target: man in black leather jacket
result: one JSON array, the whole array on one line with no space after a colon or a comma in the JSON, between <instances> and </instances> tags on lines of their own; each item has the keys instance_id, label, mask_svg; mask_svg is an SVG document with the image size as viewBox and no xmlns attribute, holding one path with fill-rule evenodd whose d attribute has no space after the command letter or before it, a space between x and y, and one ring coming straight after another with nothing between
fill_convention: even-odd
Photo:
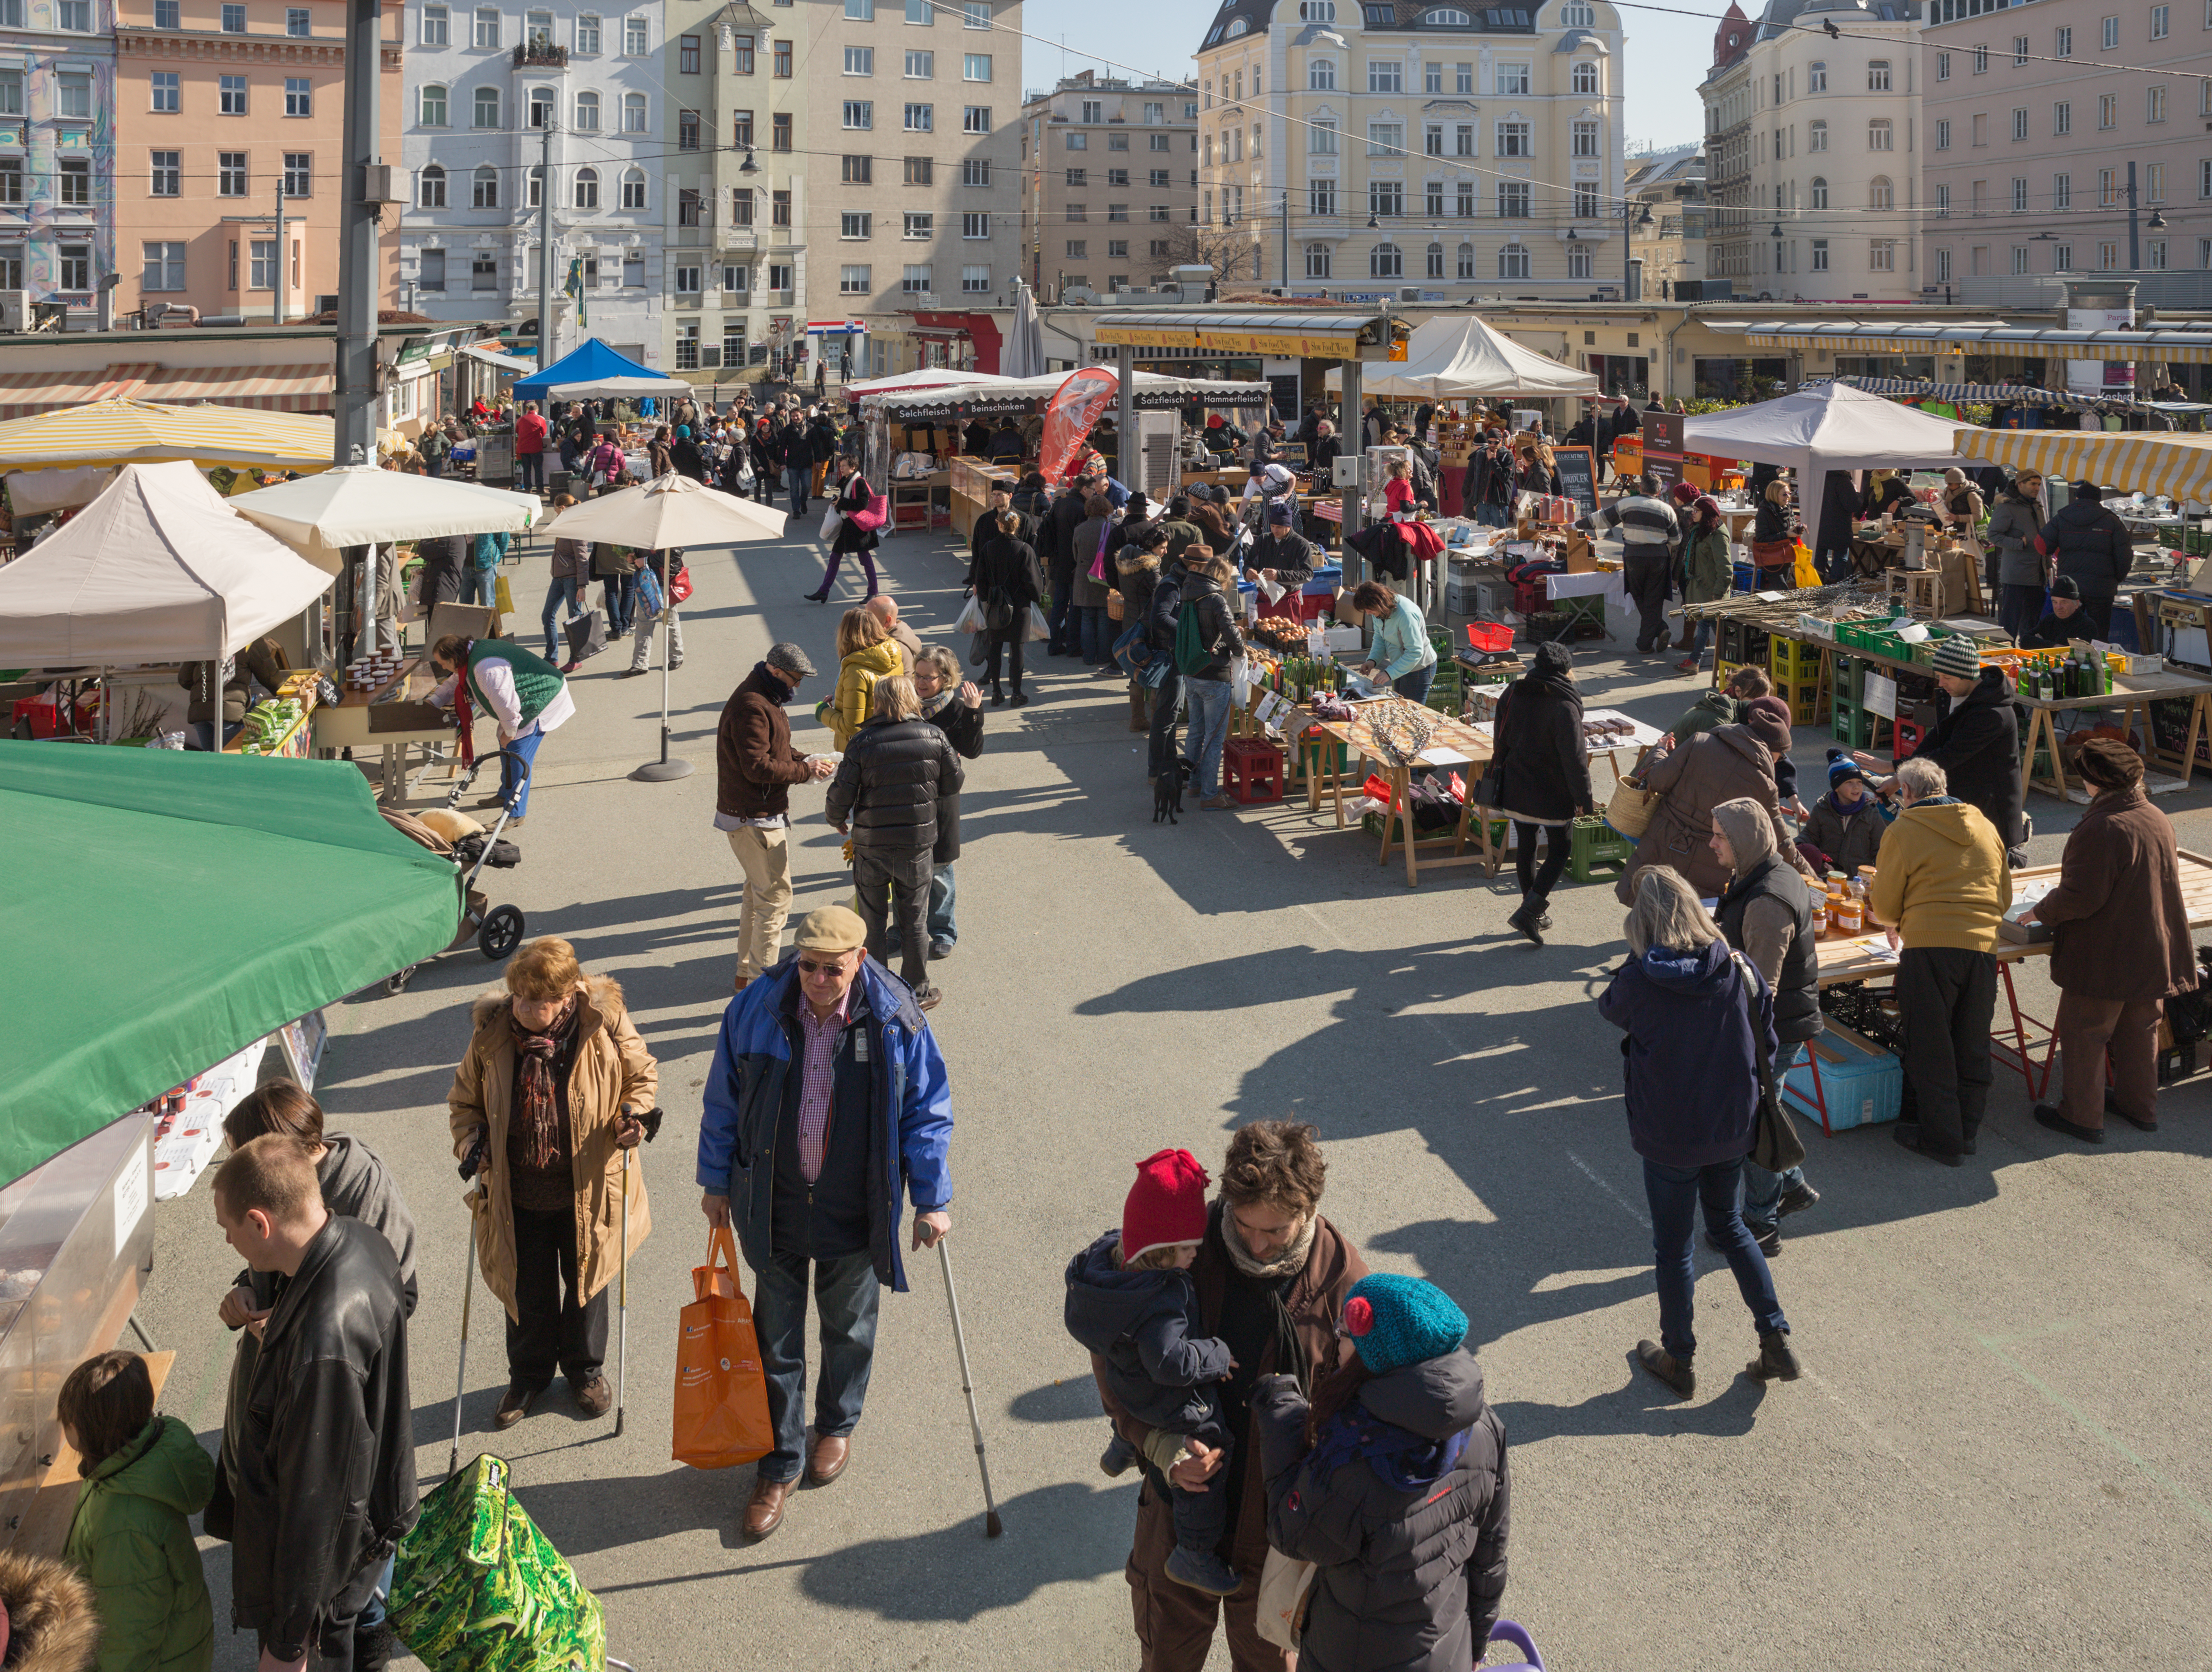
<instances>
[{"instance_id":1,"label":"man in black leather jacket","mask_svg":"<svg viewBox=\"0 0 2212 1672\"><path fill-rule=\"evenodd\" d=\"M206 1531L233 1541L233 1621L259 1634L261 1672L290 1672L307 1666L354 1669L356 1619L371 1604L387 1556L416 1517L415 1458L402 1286L396 1258L382 1232L326 1210L307 1145L276 1133L250 1140L225 1162L211 1184L216 1217L228 1240L252 1269L283 1279L273 1308L244 1321L261 1339L249 1373L230 1389L216 1493L205 1517Z\"/></svg>"}]
</instances>

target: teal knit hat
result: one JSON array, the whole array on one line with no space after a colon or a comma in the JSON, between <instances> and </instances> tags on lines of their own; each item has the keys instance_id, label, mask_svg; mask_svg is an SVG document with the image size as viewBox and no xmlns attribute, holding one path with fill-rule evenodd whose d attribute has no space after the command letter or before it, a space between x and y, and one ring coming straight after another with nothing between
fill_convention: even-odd
<instances>
[{"instance_id":1,"label":"teal knit hat","mask_svg":"<svg viewBox=\"0 0 2212 1672\"><path fill-rule=\"evenodd\" d=\"M1466 1316L1442 1290L1422 1280L1389 1274L1371 1274L1358 1281L1349 1292L1343 1312L1343 1332L1353 1339L1358 1353L1370 1372L1379 1375L1402 1366L1445 1355L1462 1345L1469 1327Z\"/></svg>"}]
</instances>

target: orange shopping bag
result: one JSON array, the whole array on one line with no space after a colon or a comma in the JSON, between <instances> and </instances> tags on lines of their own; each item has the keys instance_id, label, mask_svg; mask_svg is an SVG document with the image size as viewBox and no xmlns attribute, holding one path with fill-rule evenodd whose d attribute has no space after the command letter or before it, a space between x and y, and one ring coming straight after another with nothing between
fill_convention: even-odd
<instances>
[{"instance_id":1,"label":"orange shopping bag","mask_svg":"<svg viewBox=\"0 0 2212 1672\"><path fill-rule=\"evenodd\" d=\"M720 1468L756 1461L773 1448L773 1432L767 1406L764 1379L752 1314L737 1274L737 1249L730 1229L722 1226L711 1231L706 1265L693 1268L696 1300L681 1310L675 1383L672 1458L697 1468Z\"/></svg>"}]
</instances>

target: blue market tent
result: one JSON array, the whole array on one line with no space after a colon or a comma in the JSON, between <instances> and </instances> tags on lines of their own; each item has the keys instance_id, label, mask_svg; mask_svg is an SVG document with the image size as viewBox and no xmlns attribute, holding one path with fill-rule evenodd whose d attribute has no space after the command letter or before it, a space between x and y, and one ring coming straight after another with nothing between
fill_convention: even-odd
<instances>
[{"instance_id":1,"label":"blue market tent","mask_svg":"<svg viewBox=\"0 0 2212 1672\"><path fill-rule=\"evenodd\" d=\"M512 396L519 401L644 397L681 398L690 394L690 385L661 374L627 357L594 337L544 369L517 380L512 386Z\"/></svg>"}]
</instances>

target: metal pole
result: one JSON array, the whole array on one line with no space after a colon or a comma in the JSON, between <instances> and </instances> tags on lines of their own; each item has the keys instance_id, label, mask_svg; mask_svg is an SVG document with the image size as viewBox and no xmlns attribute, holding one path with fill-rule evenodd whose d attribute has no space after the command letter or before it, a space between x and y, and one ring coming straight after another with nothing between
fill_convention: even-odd
<instances>
[{"instance_id":1,"label":"metal pole","mask_svg":"<svg viewBox=\"0 0 2212 1672\"><path fill-rule=\"evenodd\" d=\"M1141 455L1138 442L1133 392L1133 349L1127 344L1116 348L1116 368L1118 382L1116 419L1117 433L1116 478L1133 492L1145 491Z\"/></svg>"},{"instance_id":2,"label":"metal pole","mask_svg":"<svg viewBox=\"0 0 2212 1672\"><path fill-rule=\"evenodd\" d=\"M2127 182L2129 250L2129 270L2133 272L2140 269L2140 258L2136 168L2135 161L2131 160L2127 163Z\"/></svg>"},{"instance_id":3,"label":"metal pole","mask_svg":"<svg viewBox=\"0 0 2212 1672\"><path fill-rule=\"evenodd\" d=\"M1364 435L1360 408L1363 369L1357 358L1343 360L1340 433L1343 447L1361 461L1364 477ZM1364 562L1352 547L1352 538L1363 526L1363 488L1357 483L1342 489L1341 561L1346 585L1355 586L1365 579Z\"/></svg>"},{"instance_id":4,"label":"metal pole","mask_svg":"<svg viewBox=\"0 0 2212 1672\"><path fill-rule=\"evenodd\" d=\"M343 137L347 166L340 234L333 463L368 465L373 459L377 375L376 346L380 204L368 199L369 175L380 164L380 109L382 0L349 0Z\"/></svg>"},{"instance_id":5,"label":"metal pole","mask_svg":"<svg viewBox=\"0 0 2212 1672\"><path fill-rule=\"evenodd\" d=\"M672 759L669 753L670 729L669 726L670 678L669 656L671 635L670 613L673 607L669 593L670 562L669 550L664 546L659 551L662 605L661 629L661 669L663 675L663 701L660 724L660 754L657 762L643 764L631 775L643 781L669 781L691 775L695 768L690 761L680 758Z\"/></svg>"},{"instance_id":6,"label":"metal pole","mask_svg":"<svg viewBox=\"0 0 2212 1672\"><path fill-rule=\"evenodd\" d=\"M541 371L554 362L552 337L554 322L552 304L550 213L554 191L550 152L554 130L552 109L548 106L543 135L540 179L538 335L538 367Z\"/></svg>"},{"instance_id":7,"label":"metal pole","mask_svg":"<svg viewBox=\"0 0 2212 1672\"><path fill-rule=\"evenodd\" d=\"M275 296L273 322L280 327L286 323L288 309L289 252L284 230L284 213L285 198L283 170L280 167L276 173L275 222L276 264L272 278L272 290Z\"/></svg>"},{"instance_id":8,"label":"metal pole","mask_svg":"<svg viewBox=\"0 0 2212 1672\"><path fill-rule=\"evenodd\" d=\"M1286 189L1282 195L1281 242L1282 278L1284 289L1287 291L1291 283L1289 232L1290 228L1289 192Z\"/></svg>"}]
</instances>

